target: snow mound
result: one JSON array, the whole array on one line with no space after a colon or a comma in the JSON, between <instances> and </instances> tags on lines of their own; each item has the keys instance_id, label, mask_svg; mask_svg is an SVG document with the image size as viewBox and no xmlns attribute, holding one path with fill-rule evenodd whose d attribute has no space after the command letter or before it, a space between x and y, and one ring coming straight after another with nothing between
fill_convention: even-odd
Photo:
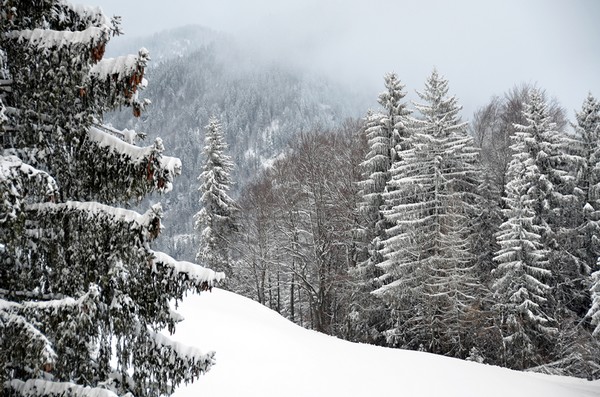
<instances>
[{"instance_id":1,"label":"snow mound","mask_svg":"<svg viewBox=\"0 0 600 397\"><path fill-rule=\"evenodd\" d=\"M353 343L301 328L261 305L244 297L214 288L211 293L188 296L176 310L186 318L179 324L173 339L206 350L216 350L216 365L193 384L181 387L175 392L174 397L225 396L293 397L298 396L314 397L325 396L363 397L368 396L471 397L587 397L600 396L600 381L591 382L579 379L520 372L497 367L424 353L385 348Z\"/></svg>"}]
</instances>

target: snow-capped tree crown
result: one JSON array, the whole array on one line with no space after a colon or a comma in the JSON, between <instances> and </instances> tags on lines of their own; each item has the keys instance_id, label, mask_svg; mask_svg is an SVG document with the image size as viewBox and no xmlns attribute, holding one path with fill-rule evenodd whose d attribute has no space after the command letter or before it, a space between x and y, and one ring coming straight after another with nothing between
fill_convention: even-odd
<instances>
[{"instance_id":1,"label":"snow-capped tree crown","mask_svg":"<svg viewBox=\"0 0 600 397\"><path fill-rule=\"evenodd\" d=\"M448 96L449 82L440 75L435 68L425 82L425 89L422 91L417 91L417 94L424 103L414 103L415 108L421 113L423 119L410 119L414 122L417 129L427 129L427 133L434 136L448 135L457 131L465 131L467 126L467 122L462 122L459 113L462 107L458 103L456 96Z\"/></svg>"}]
</instances>

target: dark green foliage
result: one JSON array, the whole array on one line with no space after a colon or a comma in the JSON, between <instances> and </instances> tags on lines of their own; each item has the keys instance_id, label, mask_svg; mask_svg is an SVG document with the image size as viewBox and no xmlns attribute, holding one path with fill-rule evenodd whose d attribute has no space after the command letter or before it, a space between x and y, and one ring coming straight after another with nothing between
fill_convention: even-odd
<instances>
[{"instance_id":1,"label":"dark green foliage","mask_svg":"<svg viewBox=\"0 0 600 397\"><path fill-rule=\"evenodd\" d=\"M148 102L137 98L137 91L145 85L143 76L149 54L143 48L138 54L111 60L102 60L104 48L111 35L118 32L117 20L110 25L97 7L74 7L63 1L15 2L7 0L1 2L0 59L0 127L2 148L0 162L0 384L6 394L43 395L80 395L89 387L102 396L131 393L137 396L170 394L179 383L193 381L214 363L214 352L185 351L157 332L163 329L173 332L179 318L169 307L170 300L181 300L186 292L207 290L223 275L151 250L151 244L161 232L162 209L158 203L142 214L121 208L153 191L164 192L170 190L173 178L181 172L180 160L162 155L164 148L159 138L149 147L136 147L133 140L143 134L102 125L103 111L128 105L137 116Z\"/></svg>"}]
</instances>

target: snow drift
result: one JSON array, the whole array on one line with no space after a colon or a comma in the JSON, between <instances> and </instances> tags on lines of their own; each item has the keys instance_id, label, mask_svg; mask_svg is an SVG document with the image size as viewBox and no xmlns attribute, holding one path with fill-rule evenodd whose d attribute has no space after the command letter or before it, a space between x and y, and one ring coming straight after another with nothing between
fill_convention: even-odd
<instances>
[{"instance_id":1,"label":"snow drift","mask_svg":"<svg viewBox=\"0 0 600 397\"><path fill-rule=\"evenodd\" d=\"M192 384L178 388L174 397L219 396L289 396L329 396L359 397L384 395L393 396L448 397L493 396L530 397L588 397L600 395L600 381L590 382L586 380L521 372L419 352L385 348L353 343L301 328L260 304L230 292L214 289L212 293L188 296L177 309L186 319L179 324L173 339L204 350L216 350L217 364L205 375Z\"/></svg>"}]
</instances>

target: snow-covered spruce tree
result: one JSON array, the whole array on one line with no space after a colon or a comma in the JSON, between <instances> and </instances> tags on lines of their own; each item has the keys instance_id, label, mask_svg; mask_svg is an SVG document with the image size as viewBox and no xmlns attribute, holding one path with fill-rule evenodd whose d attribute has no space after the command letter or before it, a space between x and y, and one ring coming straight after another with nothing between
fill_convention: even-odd
<instances>
[{"instance_id":1,"label":"snow-covered spruce tree","mask_svg":"<svg viewBox=\"0 0 600 397\"><path fill-rule=\"evenodd\" d=\"M415 104L423 118L411 120L415 127L399 162L393 164L389 192L383 196L386 201L393 200L393 207L383 212L390 225L381 251L385 259L379 266L385 273L379 278L386 284L373 292L390 304L395 312L394 328L388 331L389 336L395 338L399 345L415 349L422 345L427 351L462 357L467 355L471 347L465 337L468 326L466 321L476 302L475 290L478 286L474 276L470 237L475 209L475 191L480 182L477 166L477 151L473 146L472 140L466 133L466 123L461 122L458 113L460 108L455 97L447 97L448 83L434 70L426 82L425 90L419 95L425 104Z\"/></svg>"},{"instance_id":2,"label":"snow-covered spruce tree","mask_svg":"<svg viewBox=\"0 0 600 397\"><path fill-rule=\"evenodd\" d=\"M586 99L580 112L576 114L577 125L575 127L582 146L582 164L578 178L578 186L581 198L580 202L583 206L584 215L580 229L582 240L580 246L580 256L588 268L588 272L592 273L590 278L591 306L586 315L591 318L594 329L593 335L600 339L600 267L598 262L600 238L600 137L600 103L590 94Z\"/></svg>"},{"instance_id":3,"label":"snow-covered spruce tree","mask_svg":"<svg viewBox=\"0 0 600 397\"><path fill-rule=\"evenodd\" d=\"M367 267L369 263L378 263L377 252L370 247L377 236L377 224L382 218L380 209L383 204L382 194L386 185L390 163L389 154L389 140L384 137L380 122L382 114L369 110L364 120L364 128L360 131L365 137L369 150L364 161L360 165L363 178L358 184L361 200L358 204L358 209L361 221L361 227L359 231L359 244L366 246L366 261L363 265Z\"/></svg>"},{"instance_id":4,"label":"snow-covered spruce tree","mask_svg":"<svg viewBox=\"0 0 600 397\"><path fill-rule=\"evenodd\" d=\"M384 261L380 253L381 243L385 238L385 232L388 226L382 212L386 204L383 199L383 194L391 177L390 170L394 162L398 161L400 153L403 149L408 136L407 117L410 113L403 101L405 94L403 85L395 73L389 73L384 76L386 90L379 95L378 101L382 108L381 112L369 112L365 120L364 132L369 150L360 166L363 178L358 184L360 191L359 213L361 221L359 244L365 245L366 255L352 271L358 282L359 289L353 316L357 331L364 336L364 340L371 343L381 343L381 332L386 316L379 302L369 294L377 285L375 281L381 273L375 265Z\"/></svg>"},{"instance_id":5,"label":"snow-covered spruce tree","mask_svg":"<svg viewBox=\"0 0 600 397\"><path fill-rule=\"evenodd\" d=\"M233 164L230 157L225 153L227 147L219 120L212 117L205 129L205 145L203 151L205 158L204 168L198 179L200 183L199 190L201 194L200 201L201 209L195 216L196 221L195 226L200 233L200 246L196 258L212 268L220 270L230 270L229 254L231 239L237 228L235 219L238 207L234 200L228 196L228 192L232 184L231 173L233 169Z\"/></svg>"},{"instance_id":6,"label":"snow-covered spruce tree","mask_svg":"<svg viewBox=\"0 0 600 397\"><path fill-rule=\"evenodd\" d=\"M139 200L152 191L167 192L182 166L178 159L164 156L161 140L145 148L132 144L138 133L113 129L102 124L103 111L123 106L132 106L134 115L139 115L147 101L139 100L136 92L146 84L143 78L148 52L111 59L102 59L106 43L118 30L118 19L109 24L99 8L72 5L63 0L1 1L0 15L0 127L2 150L0 157L0 385L6 395L76 396L81 395L113 396L131 393L136 396L169 395L181 382L190 382L212 366L214 354L183 348L158 332L166 327L171 333L180 317L169 308L170 299L180 300L188 290L207 290L223 275L187 262L179 262L149 247L160 231L161 209L157 204L143 214L121 208Z\"/></svg>"},{"instance_id":7,"label":"snow-covered spruce tree","mask_svg":"<svg viewBox=\"0 0 600 397\"><path fill-rule=\"evenodd\" d=\"M574 146L578 148L579 166L576 178L576 193L578 200L578 208L580 215L578 233L580 237L578 255L581 259L585 268L581 273L588 275L598 269L597 260L600 255L600 102L590 94L584 102L581 110L576 113L576 122L574 126L576 134L576 141Z\"/></svg>"},{"instance_id":8,"label":"snow-covered spruce tree","mask_svg":"<svg viewBox=\"0 0 600 397\"><path fill-rule=\"evenodd\" d=\"M594 318L593 308L597 309L596 303L590 303L590 291L592 300L596 298L595 276L590 279L590 274L597 270L597 260L600 253L598 246L600 230L600 204L599 199L600 179L599 168L600 152L598 148L600 131L600 105L590 93L584 102L581 111L576 113L575 134L563 137L564 142L562 168L569 172L569 178L562 185L561 193L568 193L561 198L564 203L560 205L560 223L552 225L556 231L558 245L551 263L555 266L551 269L555 275L553 297L557 299L555 317L558 322L558 336L553 348L556 360L534 369L541 371L589 378L598 376L600 365L599 359L600 339L593 337L594 328L590 329L588 322L582 320L587 316ZM571 202L565 202L565 196Z\"/></svg>"},{"instance_id":9,"label":"snow-covered spruce tree","mask_svg":"<svg viewBox=\"0 0 600 397\"><path fill-rule=\"evenodd\" d=\"M363 179L359 184L362 200L359 204L359 209L365 220L365 237L371 245L369 263L379 263L378 246L383 239L386 227L382 211L385 204L382 196L391 177L390 170L394 162L398 161L400 152L403 148L408 137L407 118L410 112L402 101L405 95L404 87L395 73L388 73L384 78L386 90L379 95L378 101L382 108L382 112L369 112L365 124L365 132L369 149L365 159L360 165L363 173Z\"/></svg>"},{"instance_id":10,"label":"snow-covered spruce tree","mask_svg":"<svg viewBox=\"0 0 600 397\"><path fill-rule=\"evenodd\" d=\"M506 213L508 219L502 226L497 238L501 248L496 254L497 268L493 273L495 280L493 284L494 297L498 303L493 307L500 320L505 349L504 365L519 369L524 369L541 362L540 352L546 341L556 331L552 326L553 320L547 307L548 297L552 291L546 281L552 273L548 270L548 250L544 250L538 228L534 223L533 200L523 193L522 179L513 179L507 184ZM531 172L531 164L513 162L510 168L512 173L519 172L524 173Z\"/></svg>"},{"instance_id":11,"label":"snow-covered spruce tree","mask_svg":"<svg viewBox=\"0 0 600 397\"><path fill-rule=\"evenodd\" d=\"M556 287L552 294L557 302L566 302L570 300L568 288L564 289L568 284L566 277L574 272L568 267L577 266L564 243L563 229L568 226L567 209L571 208L573 203L573 195L566 188L572 185L569 181L567 161L570 159L565 155L564 138L557 130L557 126L553 121L543 94L539 89L530 89L529 99L525 106L523 113L525 121L525 125L515 125L516 131L520 138L515 140L512 148L515 153L522 153L533 162L532 172L525 176L528 187L526 193L531 200L534 213L533 224L540 227L539 232L543 246L549 250L548 255L549 264L552 274L551 286ZM513 177L509 173L509 180Z\"/></svg>"},{"instance_id":12,"label":"snow-covered spruce tree","mask_svg":"<svg viewBox=\"0 0 600 397\"><path fill-rule=\"evenodd\" d=\"M501 247L495 258L499 266L494 272L495 280L493 284L494 296L497 302L495 309L500 323L505 345L505 364L514 368L522 369L541 364L549 358L550 344L556 333L551 285L552 275L549 262L550 250L544 242L544 236L549 240L552 235L548 223L550 203L551 185L549 176L551 164L547 163L547 154L552 154L548 134L550 128L541 96L534 90L524 112L525 117L529 124L525 126L519 125L513 138L513 158L509 165L505 216L507 220L501 227L497 240Z\"/></svg>"},{"instance_id":13,"label":"snow-covered spruce tree","mask_svg":"<svg viewBox=\"0 0 600 397\"><path fill-rule=\"evenodd\" d=\"M383 217L380 209L383 205L382 193L385 188L387 171L385 172L387 145L383 145L384 137L380 136L382 130L380 124L381 114L369 110L364 120L364 124L358 133L367 149L365 159L359 166L361 178L357 184L359 189L356 209L357 223L354 235L357 252L357 265L349 269L349 273L353 282L353 298L350 304L349 329L353 334L353 340L366 343L380 345L386 344L381 332L387 328L386 323L389 318L385 307L380 301L369 293L380 285L376 279L382 274L375 264L383 261L377 248L380 244L381 238L378 234L384 232L377 228ZM377 171L371 173L369 168L377 166Z\"/></svg>"}]
</instances>

